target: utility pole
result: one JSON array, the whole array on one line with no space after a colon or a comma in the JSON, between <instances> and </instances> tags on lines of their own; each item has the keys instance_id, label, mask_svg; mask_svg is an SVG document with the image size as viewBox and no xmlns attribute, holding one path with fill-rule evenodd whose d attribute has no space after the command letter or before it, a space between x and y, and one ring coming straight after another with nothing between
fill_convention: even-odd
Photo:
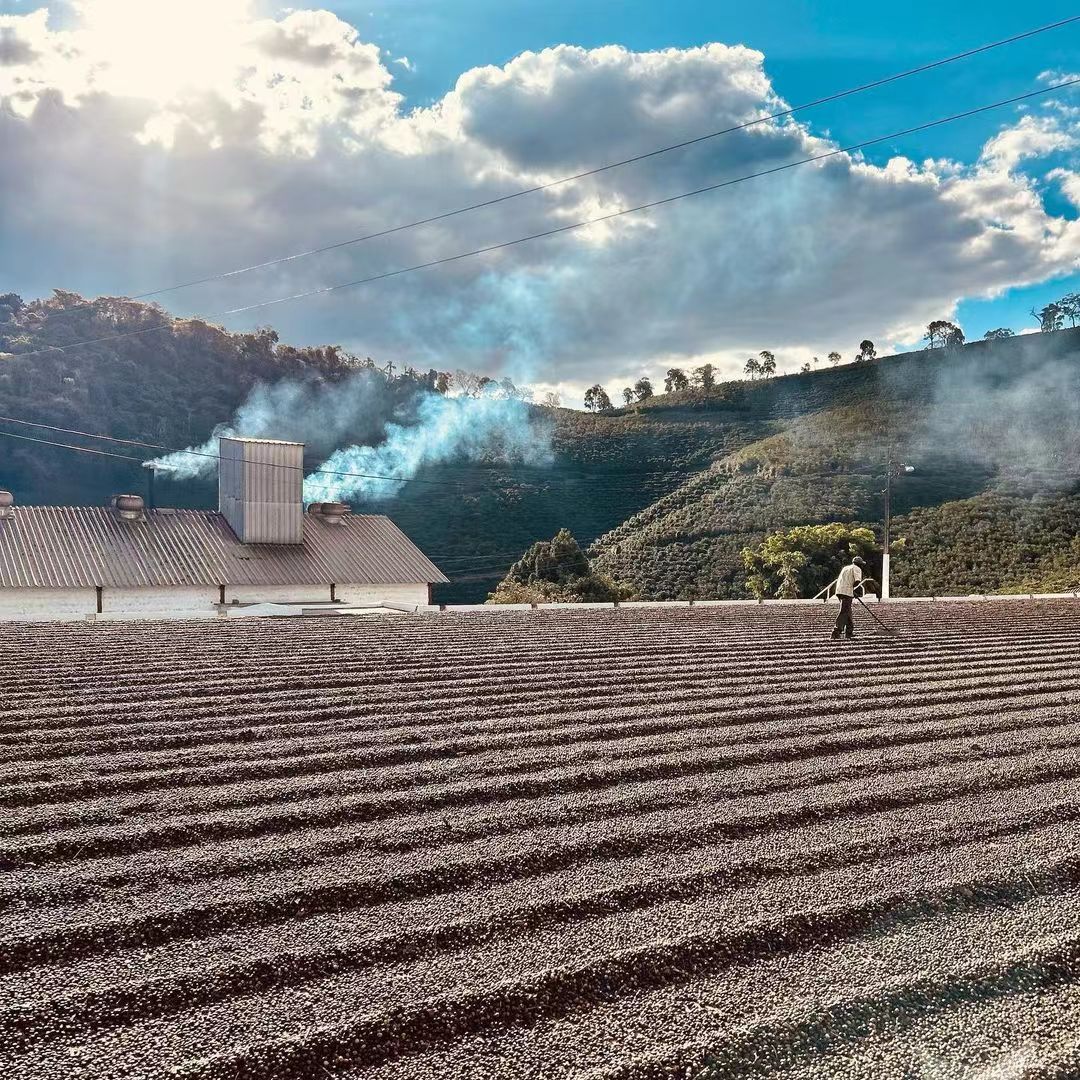
<instances>
[{"instance_id":1,"label":"utility pole","mask_svg":"<svg viewBox=\"0 0 1080 1080\"><path fill-rule=\"evenodd\" d=\"M887 464L886 479L886 486L884 490L884 524L881 587L880 599L885 602L890 596L891 521L891 494L892 482L894 477L912 473L916 470L913 466L895 462L890 458Z\"/></svg>"}]
</instances>

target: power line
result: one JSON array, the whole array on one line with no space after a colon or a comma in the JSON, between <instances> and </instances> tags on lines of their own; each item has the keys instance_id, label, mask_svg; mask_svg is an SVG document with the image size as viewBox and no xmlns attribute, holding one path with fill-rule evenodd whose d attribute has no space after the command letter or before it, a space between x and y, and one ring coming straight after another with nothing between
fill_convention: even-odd
<instances>
[{"instance_id":1,"label":"power line","mask_svg":"<svg viewBox=\"0 0 1080 1080\"><path fill-rule=\"evenodd\" d=\"M77 446L76 445L0 431L0 436L38 444L69 449L96 456L114 458L132 462L141 465L141 460L131 456L113 452Z\"/></svg>"},{"instance_id":2,"label":"power line","mask_svg":"<svg viewBox=\"0 0 1080 1080\"><path fill-rule=\"evenodd\" d=\"M48 430L60 433L152 450L216 460L221 460L219 455L191 449L182 449L135 439L130 439L0 415L0 422L15 424ZM323 469L313 469L308 475L327 475L385 480L402 483L416 482L459 489L465 485L463 481L453 482L434 480L421 480L414 477L395 477L372 474ZM146 464L142 459L127 455L94 450L71 444L33 438L0 431L0 435L18 439L130 461L140 465ZM297 470L297 466L274 462L251 462L250 465ZM554 478L561 482L576 483L591 478L588 474L572 477ZM515 463L507 463L499 467L509 470L516 468ZM430 467L443 468L442 463L430 463ZM687 472L686 476L696 476L698 472ZM658 470L670 475L676 471ZM160 469L166 476L170 469ZM616 474L610 479L620 479Z\"/></svg>"},{"instance_id":3,"label":"power line","mask_svg":"<svg viewBox=\"0 0 1080 1080\"><path fill-rule=\"evenodd\" d=\"M81 431L4 416L0 416L0 421L19 424L69 434L128 445L220 461L220 455L188 449L180 449L158 444ZM415 477L404 477L317 468L310 471L307 476L323 475L380 480L397 483L418 483L458 490L464 489L467 485L462 481L428 480ZM0 431L0 436L80 452L91 455L128 461L141 467L146 465L143 459L130 455L78 446L78 445ZM274 462L250 462L257 466L305 471L302 467ZM558 478L560 482L576 483L589 477ZM511 469L515 466L511 464L504 467ZM165 475L171 470L162 469ZM699 475L691 472L689 476Z\"/></svg>"},{"instance_id":4,"label":"power line","mask_svg":"<svg viewBox=\"0 0 1080 1080\"><path fill-rule=\"evenodd\" d=\"M178 449L162 444L63 427L0 414L0 421L76 436L174 454L181 454L220 461L220 455L189 449ZM745 474L744 479L759 479L774 482L787 479L878 478L882 475L878 467L864 470L805 472L760 477L755 474ZM544 483L579 483L589 480L604 480L610 487L615 482L639 486L639 482L623 475L621 469L615 468L611 472L581 473L567 477L543 477L525 482ZM465 482L450 482L322 469L313 469L309 475L331 475L384 480L403 483L416 482L460 488ZM724 470L712 471L715 461L696 469L659 468L634 474L664 477L710 478L725 475ZM0 432L10 437L118 458L144 465L143 460L132 456L96 451L73 445ZM512 471L517 468L544 468L509 462L487 467ZM251 462L252 465L296 470L297 466L274 462ZM429 463L430 468L445 468L444 463Z\"/></svg>"},{"instance_id":5,"label":"power line","mask_svg":"<svg viewBox=\"0 0 1080 1080\"><path fill-rule=\"evenodd\" d=\"M142 459L129 455L83 447L72 444L26 436L0 430L0 436L59 448L63 448L91 455L126 460L142 467L144 463ZM460 483L424 480L414 477L399 477L344 471L318 469L312 471L308 476L324 475L370 479L400 483L420 483L443 487L464 487ZM155 447L177 453L220 461L220 455L190 450L181 450L164 447ZM302 467L270 462L252 463L263 466L303 471ZM105 436L91 436L89 437L109 438ZM146 446L153 444L140 444Z\"/></svg>"},{"instance_id":6,"label":"power line","mask_svg":"<svg viewBox=\"0 0 1080 1080\"><path fill-rule=\"evenodd\" d=\"M455 561L471 561L472 565L461 565L450 568L454 574L493 577L508 567L506 561L492 562L504 553L485 553L472 556L445 554L429 555L430 558ZM125 460L141 466L141 459L117 453L0 431L0 436L48 446L67 449L90 455ZM755 525L748 523L745 527L711 531L698 539L706 540L718 536L742 536L807 523L802 518L794 522L762 522ZM429 482L410 478L396 478L327 470L327 474L390 480L397 482ZM528 552L528 547L524 549L505 553L505 558L516 562ZM1080 474L1061 472L1053 474L1080 480ZM867 476L872 474L859 473L855 474L818 474L829 476ZM565 560L556 560L549 565L558 565L565 561L577 561L577 556L572 556ZM593 562L585 552L592 542L584 545L582 552L588 561ZM200 456L220 459L218 455L201 454ZM620 542L616 541L610 546L617 551ZM811 474L794 474L792 479ZM287 468L296 468L292 466L277 466ZM857 516L852 521L862 520ZM460 576L456 580L465 580Z\"/></svg>"},{"instance_id":7,"label":"power line","mask_svg":"<svg viewBox=\"0 0 1080 1080\"><path fill-rule=\"evenodd\" d=\"M849 154L885 142L904 137L1062 90L1080 83L1080 76L1045 87L891 133L773 167L590 218L452 255L342 283L322 287L210 314L203 318L218 318L250 312L320 295L325 295L507 249L536 240L566 233L633 214L650 210L806 165L818 163L840 155ZM179 320L171 320L164 323L63 345L14 354L19 357L67 351L71 349L123 339L170 328Z\"/></svg>"},{"instance_id":8,"label":"power line","mask_svg":"<svg viewBox=\"0 0 1080 1080\"><path fill-rule=\"evenodd\" d=\"M156 450L169 450L169 447L140 440L117 437L54 425L29 421L24 419L7 416L0 416L0 421L49 430L55 432L106 441L114 443ZM141 460L133 458L129 460Z\"/></svg>"},{"instance_id":9,"label":"power line","mask_svg":"<svg viewBox=\"0 0 1080 1080\"><path fill-rule=\"evenodd\" d=\"M475 565L465 565L452 568L455 574L465 574L493 576L507 567L505 562L494 563L489 560L499 559L502 553L484 553L473 556L441 554L427 557L447 560L466 560L475 561ZM141 459L113 452L81 447L76 445L0 431L0 436L52 447L67 449L99 457L105 457L123 460L142 465ZM777 524L755 528L724 530L724 534L739 535L782 526ZM527 548L505 553L506 558L517 561L529 550ZM370 474L342 473L331 471L331 475L356 476L370 476ZM577 561L577 557L573 556L563 560L556 560L549 565L558 565L565 561ZM394 479L400 482L410 482L402 478L372 477L379 479ZM287 468L296 468L292 466L277 466ZM202 454L206 457L218 456ZM585 547L592 546L590 541Z\"/></svg>"},{"instance_id":10,"label":"power line","mask_svg":"<svg viewBox=\"0 0 1080 1080\"><path fill-rule=\"evenodd\" d=\"M349 239L271 259L232 270L209 275L174 285L134 295L131 299L143 299L221 280L369 241L493 206L615 169L788 117L798 113L894 83L1008 45L1067 26L1080 20L1080 14L897 73L736 125L708 133L503 195Z\"/></svg>"},{"instance_id":11,"label":"power line","mask_svg":"<svg viewBox=\"0 0 1080 1080\"><path fill-rule=\"evenodd\" d=\"M721 478L755 480L774 484L779 481L799 481L811 479L856 479L877 480L885 477L880 466L859 470L839 470L787 473L765 476L754 473L743 474L713 469L717 462L711 462L698 469L685 470L661 467L643 474L663 477L687 476L688 480ZM114 443L220 461L220 455L188 449L180 449L136 439L130 439L0 415L0 421ZM381 480L398 483L416 482L457 489L467 486L464 481L453 482L314 468L309 475L327 475ZM144 467L143 458L0 431L0 436L76 451L96 456L124 460ZM619 482L639 486L639 482L621 474L622 470L615 468L611 472L581 473L574 476L538 478L537 483L576 483L599 479L608 483ZM1019 481L1026 477L1053 477L1080 482L1080 471L1031 468L1018 477L999 473L993 479ZM512 472L516 468L543 468L513 463L488 466ZM273 462L252 462L256 465L297 470L297 466ZM478 559L515 554L495 552L476 555ZM933 475L924 466L919 473L924 480ZM430 463L429 467L444 468L443 463ZM452 555L448 558L474 557Z\"/></svg>"},{"instance_id":12,"label":"power line","mask_svg":"<svg viewBox=\"0 0 1080 1080\"><path fill-rule=\"evenodd\" d=\"M0 415L0 422L22 425L85 438L138 447L144 449L219 459L219 456L190 449L178 449L137 439L131 439L23 419L10 416ZM461 472L526 469L544 469L550 467L525 463L507 462L503 463L476 463L467 468L456 468L451 471ZM676 470L660 468L640 471L641 475L682 474L693 476L709 468L712 463L706 463L701 470ZM563 478L569 482L576 482L580 479L606 477L606 473L578 473L575 477ZM282 468L297 468L292 466L269 462L252 462L251 464ZM614 469L611 479L621 479L622 469ZM430 463L430 467L445 469L450 467L442 463ZM321 470L328 474L343 475L364 475L368 474L335 473L331 470ZM406 480L400 477L383 479Z\"/></svg>"},{"instance_id":13,"label":"power line","mask_svg":"<svg viewBox=\"0 0 1080 1080\"><path fill-rule=\"evenodd\" d=\"M904 137L1063 89L1080 83L1080 76L1046 87L909 128L760 171L633 206L591 218L434 260L367 277L226 310L222 315L235 315L355 287L505 249L535 240L562 234L656 208L812 163L820 162L839 155L848 154L890 140Z\"/></svg>"}]
</instances>

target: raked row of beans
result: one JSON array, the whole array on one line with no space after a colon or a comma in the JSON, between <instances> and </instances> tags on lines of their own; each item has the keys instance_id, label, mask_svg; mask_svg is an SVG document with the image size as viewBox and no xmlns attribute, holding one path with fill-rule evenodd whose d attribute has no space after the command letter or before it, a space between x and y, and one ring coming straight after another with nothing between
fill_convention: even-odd
<instances>
[{"instance_id":1,"label":"raked row of beans","mask_svg":"<svg viewBox=\"0 0 1080 1080\"><path fill-rule=\"evenodd\" d=\"M1029 600L880 605L874 612L895 631L886 635L860 610L855 642L829 641L833 607L756 605L188 623L0 624L0 1075L39 1080L157 1077L276 1080L676 1080L746 1077L1075 1076L1080 1068L1080 601Z\"/></svg>"}]
</instances>

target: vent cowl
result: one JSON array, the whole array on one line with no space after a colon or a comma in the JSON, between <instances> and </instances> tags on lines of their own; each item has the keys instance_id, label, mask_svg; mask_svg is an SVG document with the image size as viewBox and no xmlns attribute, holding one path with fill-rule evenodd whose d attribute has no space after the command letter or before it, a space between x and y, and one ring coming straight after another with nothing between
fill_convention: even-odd
<instances>
[{"instance_id":1,"label":"vent cowl","mask_svg":"<svg viewBox=\"0 0 1080 1080\"><path fill-rule=\"evenodd\" d=\"M142 496L133 494L122 494L113 497L112 504L121 518L126 521L145 521L145 504Z\"/></svg>"},{"instance_id":2,"label":"vent cowl","mask_svg":"<svg viewBox=\"0 0 1080 1080\"><path fill-rule=\"evenodd\" d=\"M349 505L341 502L323 502L309 504L308 514L328 525L343 525L345 516L351 512Z\"/></svg>"},{"instance_id":3,"label":"vent cowl","mask_svg":"<svg viewBox=\"0 0 1080 1080\"><path fill-rule=\"evenodd\" d=\"M14 518L14 498L11 492L6 490L0 490L0 520Z\"/></svg>"}]
</instances>

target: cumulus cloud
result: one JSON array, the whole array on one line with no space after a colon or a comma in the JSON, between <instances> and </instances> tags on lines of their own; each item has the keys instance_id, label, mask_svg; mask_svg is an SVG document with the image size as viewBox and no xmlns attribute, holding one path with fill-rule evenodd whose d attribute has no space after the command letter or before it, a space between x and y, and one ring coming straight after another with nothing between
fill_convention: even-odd
<instances>
[{"instance_id":1,"label":"cumulus cloud","mask_svg":"<svg viewBox=\"0 0 1080 1080\"><path fill-rule=\"evenodd\" d=\"M18 34L13 19L6 24L3 20L7 17L0 16L0 66L28 66L38 59L39 55L33 46L28 27L25 36Z\"/></svg>"},{"instance_id":2,"label":"cumulus cloud","mask_svg":"<svg viewBox=\"0 0 1080 1080\"><path fill-rule=\"evenodd\" d=\"M1044 157L1055 151L1076 149L1078 142L1077 132L1063 127L1058 117L1052 114L1037 116L1029 114L1021 117L1018 123L1004 129L988 141L983 152L983 160L1008 168L1014 167L1025 159Z\"/></svg>"},{"instance_id":3,"label":"cumulus cloud","mask_svg":"<svg viewBox=\"0 0 1080 1080\"><path fill-rule=\"evenodd\" d=\"M1063 194L1076 209L1080 211L1080 172L1062 168L1052 170L1047 174L1047 178L1058 183Z\"/></svg>"},{"instance_id":4,"label":"cumulus cloud","mask_svg":"<svg viewBox=\"0 0 1080 1080\"><path fill-rule=\"evenodd\" d=\"M179 12L168 46L149 35L142 0L83 0L81 24L58 31L43 10L0 18L0 139L5 147L0 242L7 288L33 295L54 287L127 294L380 230L755 118L783 107L756 50L719 44L645 53L560 46L463 73L452 90L428 108L407 110L380 52L347 23L326 11L294 10L276 19L256 18L246 0L159 0L153 26ZM1050 154L1063 191L1073 198L1080 119L1072 107L1038 108L1000 127L975 162L893 160L881 166L847 155L642 214L364 287L270 308L232 326L273 321L287 341L339 341L365 354L421 366L478 368L565 389L707 358L733 367L763 347L800 357L848 349L866 335L880 344L917 338L928 320L952 314L958 301L1069 273L1080 261L1080 224L1047 212L1030 171ZM825 152L833 146L806 122L771 123L438 223L160 299L180 313L210 313L457 254Z\"/></svg>"}]
</instances>

